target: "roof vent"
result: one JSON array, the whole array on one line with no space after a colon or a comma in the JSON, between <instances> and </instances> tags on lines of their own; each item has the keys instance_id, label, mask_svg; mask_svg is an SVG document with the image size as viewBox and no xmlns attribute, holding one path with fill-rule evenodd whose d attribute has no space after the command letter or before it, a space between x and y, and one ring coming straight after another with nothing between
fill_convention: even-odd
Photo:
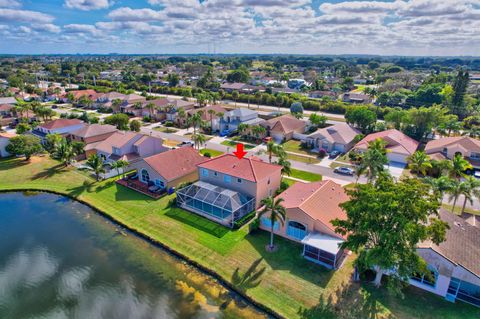
<instances>
[{"instance_id":1,"label":"roof vent","mask_svg":"<svg viewBox=\"0 0 480 319\"><path fill-rule=\"evenodd\" d=\"M454 224L454 225L458 227L462 227L462 224L459 222L455 221Z\"/></svg>"}]
</instances>

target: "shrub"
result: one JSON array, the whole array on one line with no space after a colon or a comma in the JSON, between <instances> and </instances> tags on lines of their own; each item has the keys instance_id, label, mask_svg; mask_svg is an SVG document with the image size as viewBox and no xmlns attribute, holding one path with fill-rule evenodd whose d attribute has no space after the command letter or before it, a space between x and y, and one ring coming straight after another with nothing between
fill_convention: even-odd
<instances>
[{"instance_id":1,"label":"shrub","mask_svg":"<svg viewBox=\"0 0 480 319\"><path fill-rule=\"evenodd\" d=\"M170 121L166 121L164 125L166 127L173 127L174 125L174 123Z\"/></svg>"},{"instance_id":2,"label":"shrub","mask_svg":"<svg viewBox=\"0 0 480 319\"><path fill-rule=\"evenodd\" d=\"M252 233L259 229L260 223L260 219L258 218L254 219L249 225L249 233Z\"/></svg>"},{"instance_id":3,"label":"shrub","mask_svg":"<svg viewBox=\"0 0 480 319\"><path fill-rule=\"evenodd\" d=\"M211 156L210 152L204 152L203 156L209 158L211 158L212 154Z\"/></svg>"},{"instance_id":4,"label":"shrub","mask_svg":"<svg viewBox=\"0 0 480 319\"><path fill-rule=\"evenodd\" d=\"M319 156L320 158L324 158L327 154L326 150L322 149L320 149L319 152Z\"/></svg>"},{"instance_id":5,"label":"shrub","mask_svg":"<svg viewBox=\"0 0 480 319\"><path fill-rule=\"evenodd\" d=\"M234 222L234 226L233 227L234 229L238 229L247 223L256 216L256 212L255 210L247 214L238 220Z\"/></svg>"}]
</instances>

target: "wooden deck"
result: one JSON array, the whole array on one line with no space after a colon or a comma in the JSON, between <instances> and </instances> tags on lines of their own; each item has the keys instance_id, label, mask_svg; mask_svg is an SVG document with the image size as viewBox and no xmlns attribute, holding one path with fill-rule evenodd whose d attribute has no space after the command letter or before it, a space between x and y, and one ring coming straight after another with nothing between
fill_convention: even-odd
<instances>
[{"instance_id":1,"label":"wooden deck","mask_svg":"<svg viewBox=\"0 0 480 319\"><path fill-rule=\"evenodd\" d=\"M131 180L126 180L120 179L115 182L118 184L136 191L141 193L154 199L158 199L165 195L166 193L165 191L159 192L158 193L152 192L148 190L148 186L137 179Z\"/></svg>"}]
</instances>

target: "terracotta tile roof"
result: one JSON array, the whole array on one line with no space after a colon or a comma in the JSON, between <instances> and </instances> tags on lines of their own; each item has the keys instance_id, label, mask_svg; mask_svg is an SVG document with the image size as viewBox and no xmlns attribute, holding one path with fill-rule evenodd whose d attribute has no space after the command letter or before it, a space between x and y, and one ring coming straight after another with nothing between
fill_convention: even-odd
<instances>
[{"instance_id":1,"label":"terracotta tile roof","mask_svg":"<svg viewBox=\"0 0 480 319\"><path fill-rule=\"evenodd\" d=\"M58 119L51 121L38 126L49 130L62 128L64 127L78 125L84 123L84 122L78 119Z\"/></svg>"},{"instance_id":2,"label":"terracotta tile roof","mask_svg":"<svg viewBox=\"0 0 480 319\"><path fill-rule=\"evenodd\" d=\"M144 161L160 175L168 181L174 180L185 175L195 172L197 169L197 165L208 160L208 159L200 155L196 150L191 147L182 147L164 152L145 158Z\"/></svg>"},{"instance_id":3,"label":"terracotta tile roof","mask_svg":"<svg viewBox=\"0 0 480 319\"><path fill-rule=\"evenodd\" d=\"M222 89L239 90L243 88L246 84L244 83L223 83L221 86Z\"/></svg>"},{"instance_id":4,"label":"terracotta tile roof","mask_svg":"<svg viewBox=\"0 0 480 319\"><path fill-rule=\"evenodd\" d=\"M112 147L115 147L120 148L134 138L141 134L133 132L127 131L118 131L103 141L96 145L95 149L107 153L111 153L112 151Z\"/></svg>"},{"instance_id":5,"label":"terracotta tile roof","mask_svg":"<svg viewBox=\"0 0 480 319\"><path fill-rule=\"evenodd\" d=\"M333 220L337 218L342 219L347 219L346 213L339 207L340 204L349 200L348 196L345 192L342 186L330 180L320 181L322 182L307 183L297 182L291 186L285 191L276 197L284 199L283 205L286 209L293 208L297 208L301 210L310 217L321 222L333 232L335 229L331 222Z\"/></svg>"},{"instance_id":6,"label":"terracotta tile roof","mask_svg":"<svg viewBox=\"0 0 480 319\"><path fill-rule=\"evenodd\" d=\"M319 129L315 132L307 136L314 139L319 138L324 138L328 141L332 143L348 144L354 140L354 138L361 132L356 129L348 124L344 123L340 123L324 128Z\"/></svg>"},{"instance_id":7,"label":"terracotta tile roof","mask_svg":"<svg viewBox=\"0 0 480 319\"><path fill-rule=\"evenodd\" d=\"M0 137L9 139L16 136L16 134L14 134L6 132L0 132Z\"/></svg>"},{"instance_id":8,"label":"terracotta tile roof","mask_svg":"<svg viewBox=\"0 0 480 319\"><path fill-rule=\"evenodd\" d=\"M419 143L413 139L409 137L403 133L395 129L391 129L385 131L374 133L368 135L358 143L356 144L355 148L362 149L367 149L368 145L368 142L373 141L379 138L383 140L387 143L386 149L399 153L407 155L411 155L417 150Z\"/></svg>"},{"instance_id":9,"label":"terracotta tile roof","mask_svg":"<svg viewBox=\"0 0 480 319\"><path fill-rule=\"evenodd\" d=\"M13 105L9 104L1 104L0 107L0 111L10 111L13 107Z\"/></svg>"},{"instance_id":10,"label":"terracotta tile roof","mask_svg":"<svg viewBox=\"0 0 480 319\"><path fill-rule=\"evenodd\" d=\"M252 157L245 157L240 160L235 156L231 154L224 154L224 155L217 157L198 165L200 167L215 171L235 177L240 178L254 182L261 180L276 173L280 174L282 167L279 165L267 163Z\"/></svg>"},{"instance_id":11,"label":"terracotta tile roof","mask_svg":"<svg viewBox=\"0 0 480 319\"><path fill-rule=\"evenodd\" d=\"M420 248L430 248L451 261L452 262L461 266L480 277L480 228L471 225L460 217L453 214L443 209L440 209L439 214L441 219L449 224L450 228L447 232L445 241L437 245L429 241L423 242L417 245Z\"/></svg>"},{"instance_id":12,"label":"terracotta tile roof","mask_svg":"<svg viewBox=\"0 0 480 319\"><path fill-rule=\"evenodd\" d=\"M188 114L192 115L200 111L203 111L202 118L202 120L206 121L210 121L210 115L208 112L209 110L213 110L217 113L221 113L220 112L225 114L227 111L222 106L218 105L212 105L205 107L196 109L192 109L187 111ZM213 117L214 119L218 117L214 113Z\"/></svg>"},{"instance_id":13,"label":"terracotta tile roof","mask_svg":"<svg viewBox=\"0 0 480 319\"><path fill-rule=\"evenodd\" d=\"M91 89L86 89L88 90L77 90L66 92L67 96L69 93L73 94L74 98L77 99L81 98L82 96L86 96L90 99L95 101L98 96L98 95L96 91Z\"/></svg>"},{"instance_id":14,"label":"terracotta tile roof","mask_svg":"<svg viewBox=\"0 0 480 319\"><path fill-rule=\"evenodd\" d=\"M82 128L78 130L71 133L71 134L79 137L86 138L115 132L117 131L116 127L111 125L105 124L107 125L94 124L90 124L92 125L86 125Z\"/></svg>"},{"instance_id":15,"label":"terracotta tile roof","mask_svg":"<svg viewBox=\"0 0 480 319\"><path fill-rule=\"evenodd\" d=\"M261 125L264 126L268 126L272 132L278 132L286 134L299 130L304 129L307 124L303 121L298 119L291 115L287 114L268 120Z\"/></svg>"},{"instance_id":16,"label":"terracotta tile roof","mask_svg":"<svg viewBox=\"0 0 480 319\"><path fill-rule=\"evenodd\" d=\"M446 137L430 141L426 144L425 151L428 154L433 150L440 148L450 147L455 145L471 152L480 152L480 140L475 139L467 136L460 136L458 137Z\"/></svg>"}]
</instances>

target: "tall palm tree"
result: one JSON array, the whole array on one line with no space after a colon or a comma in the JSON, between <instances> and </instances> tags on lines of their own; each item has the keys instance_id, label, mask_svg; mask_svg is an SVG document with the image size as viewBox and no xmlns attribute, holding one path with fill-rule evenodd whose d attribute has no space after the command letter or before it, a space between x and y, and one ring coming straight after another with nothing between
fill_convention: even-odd
<instances>
[{"instance_id":1,"label":"tall palm tree","mask_svg":"<svg viewBox=\"0 0 480 319\"><path fill-rule=\"evenodd\" d=\"M237 91L233 91L231 95L234 101L235 105L235 107L238 105L236 104L239 97L239 92Z\"/></svg>"},{"instance_id":2,"label":"tall palm tree","mask_svg":"<svg viewBox=\"0 0 480 319\"><path fill-rule=\"evenodd\" d=\"M56 158L63 162L66 167L71 164L71 163L77 154L75 152L71 144L66 141L64 138L57 146L56 144L53 154L54 158Z\"/></svg>"},{"instance_id":3,"label":"tall palm tree","mask_svg":"<svg viewBox=\"0 0 480 319\"><path fill-rule=\"evenodd\" d=\"M380 173L384 171L384 165L388 164L388 159L386 155L387 151L385 148L386 142L381 139L377 139L369 142L367 150L364 154L359 165L358 166L356 172L357 178L362 175L366 175L368 182L373 181Z\"/></svg>"},{"instance_id":4,"label":"tall palm tree","mask_svg":"<svg viewBox=\"0 0 480 319\"><path fill-rule=\"evenodd\" d=\"M465 184L456 179L452 179L452 182L451 187L448 191L449 195L450 195L449 200L450 202L453 198L452 212L453 214L459 196L466 192L466 188L469 186Z\"/></svg>"},{"instance_id":5,"label":"tall palm tree","mask_svg":"<svg viewBox=\"0 0 480 319\"><path fill-rule=\"evenodd\" d=\"M156 105L154 103L150 102L149 104L148 102L146 106L145 106L149 113L151 118L154 118L154 112L156 108Z\"/></svg>"},{"instance_id":6,"label":"tall palm tree","mask_svg":"<svg viewBox=\"0 0 480 319\"><path fill-rule=\"evenodd\" d=\"M267 143L267 151L269 158L269 163L272 163L272 156L274 155L278 157L286 156L286 152L285 151L281 145L277 144L272 140Z\"/></svg>"},{"instance_id":7,"label":"tall palm tree","mask_svg":"<svg viewBox=\"0 0 480 319\"><path fill-rule=\"evenodd\" d=\"M451 165L449 169L449 176L453 178L459 179L466 176L465 171L469 169L472 169L472 165L460 154L458 152L451 161Z\"/></svg>"},{"instance_id":8,"label":"tall palm tree","mask_svg":"<svg viewBox=\"0 0 480 319\"><path fill-rule=\"evenodd\" d=\"M203 112L202 111L198 111L200 112L197 112L190 117L189 120L190 121L192 125L194 130L194 134L192 135L196 135L196 131L197 127L201 125L202 120L202 116Z\"/></svg>"},{"instance_id":9,"label":"tall palm tree","mask_svg":"<svg viewBox=\"0 0 480 319\"><path fill-rule=\"evenodd\" d=\"M120 174L120 169L122 169L122 178L125 172L125 168L129 165L129 162L124 160L119 160L113 163L112 163L111 167L117 171L117 176L121 175Z\"/></svg>"},{"instance_id":10,"label":"tall palm tree","mask_svg":"<svg viewBox=\"0 0 480 319\"><path fill-rule=\"evenodd\" d=\"M209 109L208 112L210 119L210 125L211 133L213 133L213 121L215 114L216 116L216 111L213 109Z\"/></svg>"},{"instance_id":11,"label":"tall palm tree","mask_svg":"<svg viewBox=\"0 0 480 319\"><path fill-rule=\"evenodd\" d=\"M181 107L177 109L177 122L179 126L180 124L186 122L184 121L187 116L187 114L184 108Z\"/></svg>"},{"instance_id":12,"label":"tall palm tree","mask_svg":"<svg viewBox=\"0 0 480 319\"><path fill-rule=\"evenodd\" d=\"M281 223L283 226L286 218L286 210L282 203L284 200L283 198L279 198L275 199L272 196L265 198L261 201L263 208L259 213L259 218L266 214L270 214L268 217L271 223L271 232L269 248L270 250L274 250L274 245L273 241L274 237L274 226L276 222Z\"/></svg>"},{"instance_id":13,"label":"tall palm tree","mask_svg":"<svg viewBox=\"0 0 480 319\"><path fill-rule=\"evenodd\" d=\"M442 176L438 178L428 177L424 179L424 182L430 185L433 191L433 192L437 197L440 203L442 203L444 195L448 192L453 188L453 184L452 179L451 179L447 176Z\"/></svg>"},{"instance_id":14,"label":"tall palm tree","mask_svg":"<svg viewBox=\"0 0 480 319\"><path fill-rule=\"evenodd\" d=\"M96 179L98 183L100 177L100 173L105 173L105 170L103 166L103 161L98 155L94 154L90 155L86 162L86 165L91 168L92 168L96 176Z\"/></svg>"},{"instance_id":15,"label":"tall palm tree","mask_svg":"<svg viewBox=\"0 0 480 319\"><path fill-rule=\"evenodd\" d=\"M467 176L465 180L465 181L462 182L463 186L461 188L461 193L464 197L464 202L462 208L461 213L462 215L465 211L467 200L470 204L474 204L473 203L474 198L476 198L480 197L480 181L474 177L472 176Z\"/></svg>"},{"instance_id":16,"label":"tall palm tree","mask_svg":"<svg viewBox=\"0 0 480 319\"><path fill-rule=\"evenodd\" d=\"M200 150L200 146L205 144L206 143L206 139L205 135L201 134L196 134L192 135L192 138L191 138L198 150L199 148Z\"/></svg>"},{"instance_id":17,"label":"tall palm tree","mask_svg":"<svg viewBox=\"0 0 480 319\"><path fill-rule=\"evenodd\" d=\"M282 175L286 175L290 176L291 174L291 162L287 160L286 154L282 154L279 158L276 164L283 166L281 171Z\"/></svg>"},{"instance_id":18,"label":"tall palm tree","mask_svg":"<svg viewBox=\"0 0 480 319\"><path fill-rule=\"evenodd\" d=\"M112 102L112 110L113 108L114 112L118 112L120 111L120 107L122 103L122 100L120 99L114 99Z\"/></svg>"},{"instance_id":19,"label":"tall palm tree","mask_svg":"<svg viewBox=\"0 0 480 319\"><path fill-rule=\"evenodd\" d=\"M416 151L411 155L407 158L409 165L408 163L408 168L412 170L412 172L425 176L427 171L428 170L432 168L432 164L429 159L429 156L423 151Z\"/></svg>"},{"instance_id":20,"label":"tall palm tree","mask_svg":"<svg viewBox=\"0 0 480 319\"><path fill-rule=\"evenodd\" d=\"M266 133L266 129L262 126L258 125L255 125L252 129L252 135L253 133L257 141L258 139L259 141L261 135Z\"/></svg>"},{"instance_id":21,"label":"tall palm tree","mask_svg":"<svg viewBox=\"0 0 480 319\"><path fill-rule=\"evenodd\" d=\"M237 128L237 130L240 135L244 135L245 131L246 133L247 131L250 127L251 126L245 123L240 123Z\"/></svg>"}]
</instances>

